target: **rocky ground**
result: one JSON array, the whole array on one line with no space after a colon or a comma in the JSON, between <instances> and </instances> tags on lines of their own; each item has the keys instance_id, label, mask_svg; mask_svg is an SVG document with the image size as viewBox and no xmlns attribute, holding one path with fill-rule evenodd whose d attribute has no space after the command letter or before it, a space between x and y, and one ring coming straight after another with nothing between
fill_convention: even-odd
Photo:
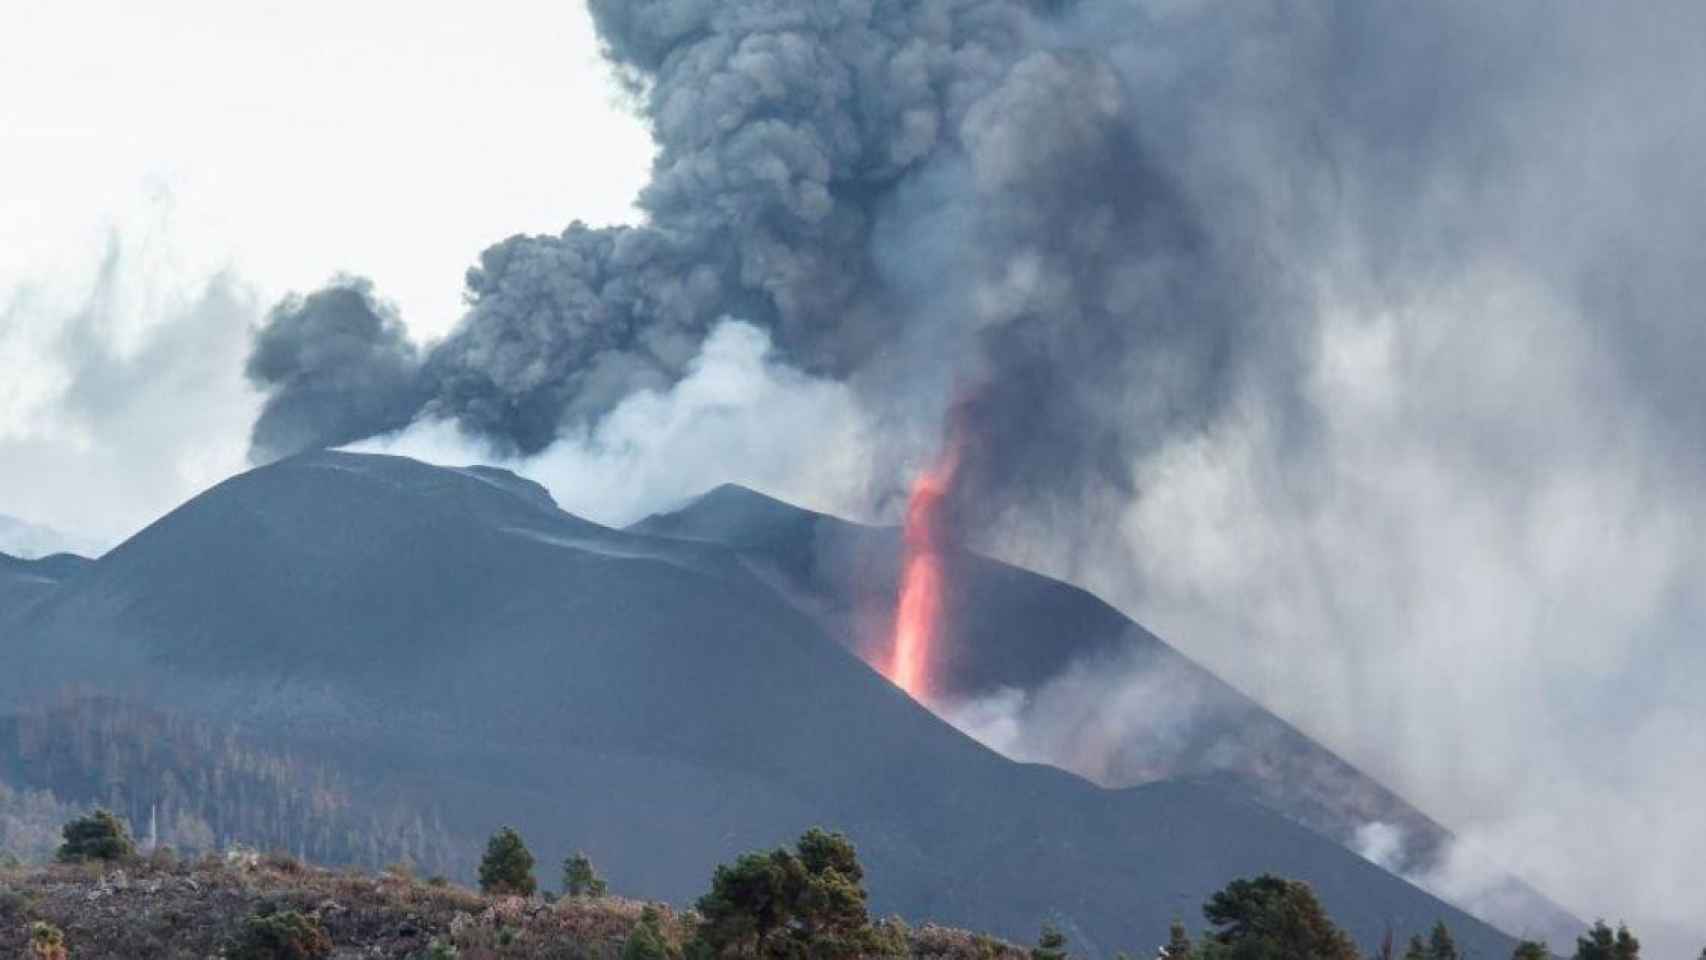
<instances>
[{"instance_id":1,"label":"rocky ground","mask_svg":"<svg viewBox=\"0 0 1706 960\"><path fill-rule=\"evenodd\" d=\"M436 880L427 882L399 869L380 874L332 871L304 865L288 857L238 854L190 861L159 857L109 869L93 865L30 867L0 870L0 958L30 958L31 927L44 922L60 930L69 960L201 960L229 956L250 917L295 910L316 920L333 943L332 958L405 958L617 960L646 903L623 898L563 899L489 897ZM925 960L1026 960L1025 950L989 937L928 925L915 929L893 920L881 926L897 953ZM693 917L659 904L664 938L674 956L690 936Z\"/></svg>"}]
</instances>

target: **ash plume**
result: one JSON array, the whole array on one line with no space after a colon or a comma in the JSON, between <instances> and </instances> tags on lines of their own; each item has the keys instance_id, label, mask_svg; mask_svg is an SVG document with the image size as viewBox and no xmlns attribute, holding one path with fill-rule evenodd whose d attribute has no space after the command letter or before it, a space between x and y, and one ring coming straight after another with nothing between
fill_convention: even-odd
<instances>
[{"instance_id":1,"label":"ash plume","mask_svg":"<svg viewBox=\"0 0 1706 960\"><path fill-rule=\"evenodd\" d=\"M1683 944L1706 838L1660 799L1703 792L1699 697L1677 679L1706 670L1701 650L1706 398L1696 367L1706 348L1706 197L1696 182L1706 147L1706 7L1682 0L1616 7L1585 2L1084 0L589 0L611 62L631 87L659 146L639 225L505 239L468 271L468 311L451 335L416 356L392 324L326 324L344 346L251 365L271 395L251 447L259 459L398 429L452 430L503 456L546 459L565 442L579 465L623 404L676 396L725 320L764 334L750 349L859 407L860 435L882 436L863 500L818 506L894 516L907 473L935 455L945 417L963 446L949 505L956 533L973 546L1093 588L1449 824L1475 823L1476 846L1587 913L1608 911L1647 924L1655 943ZM258 343L292 344L321 327L296 306L276 311ZM1616 759L1589 772L1578 750Z\"/></svg>"},{"instance_id":2,"label":"ash plume","mask_svg":"<svg viewBox=\"0 0 1706 960\"><path fill-rule=\"evenodd\" d=\"M290 297L273 308L256 337L244 371L251 382L270 393L252 429L252 456L271 459L313 447L339 445L406 425L420 408L419 381L420 360L393 308L377 299L368 280L343 278L304 297Z\"/></svg>"}]
</instances>

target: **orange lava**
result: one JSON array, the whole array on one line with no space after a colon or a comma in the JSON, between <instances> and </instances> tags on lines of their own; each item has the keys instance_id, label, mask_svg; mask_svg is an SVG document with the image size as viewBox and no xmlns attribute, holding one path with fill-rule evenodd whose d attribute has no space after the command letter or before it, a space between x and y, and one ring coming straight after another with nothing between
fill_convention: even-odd
<instances>
[{"instance_id":1,"label":"orange lava","mask_svg":"<svg viewBox=\"0 0 1706 960\"><path fill-rule=\"evenodd\" d=\"M951 452L916 480L910 499L904 529L903 568L896 611L891 661L887 672L889 679L917 700L926 701L931 691L930 664L932 650L941 628L943 579L941 555L939 510L951 484L958 462L957 454Z\"/></svg>"}]
</instances>

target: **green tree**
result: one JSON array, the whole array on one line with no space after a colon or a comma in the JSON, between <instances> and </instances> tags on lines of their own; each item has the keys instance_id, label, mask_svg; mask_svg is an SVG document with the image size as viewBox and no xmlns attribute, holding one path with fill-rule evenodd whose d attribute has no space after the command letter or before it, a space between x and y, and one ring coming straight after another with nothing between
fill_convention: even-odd
<instances>
[{"instance_id":1,"label":"green tree","mask_svg":"<svg viewBox=\"0 0 1706 960\"><path fill-rule=\"evenodd\" d=\"M332 955L333 944L317 920L296 911L258 914L248 918L234 948L229 955L234 960L321 960Z\"/></svg>"},{"instance_id":2,"label":"green tree","mask_svg":"<svg viewBox=\"0 0 1706 960\"><path fill-rule=\"evenodd\" d=\"M1053 923L1045 922L1042 927L1037 945L1030 950L1031 960L1065 960L1068 956L1066 948L1067 938Z\"/></svg>"},{"instance_id":3,"label":"green tree","mask_svg":"<svg viewBox=\"0 0 1706 960\"><path fill-rule=\"evenodd\" d=\"M563 866L563 886L567 895L573 897L600 897L606 895L608 888L606 882L600 877L590 859L582 852L577 852L565 860Z\"/></svg>"},{"instance_id":4,"label":"green tree","mask_svg":"<svg viewBox=\"0 0 1706 960\"><path fill-rule=\"evenodd\" d=\"M480 889L487 894L530 896L536 891L536 882L532 874L534 859L517 832L506 825L490 838L479 868Z\"/></svg>"},{"instance_id":5,"label":"green tree","mask_svg":"<svg viewBox=\"0 0 1706 960\"><path fill-rule=\"evenodd\" d=\"M1358 960L1358 953L1350 937L1330 921L1308 884L1266 874L1253 879L1238 879L1211 897L1204 907L1205 916L1214 929L1205 936L1205 953L1227 960Z\"/></svg>"},{"instance_id":6,"label":"green tree","mask_svg":"<svg viewBox=\"0 0 1706 960\"><path fill-rule=\"evenodd\" d=\"M1414 935L1410 938L1402 960L1427 960L1428 956L1426 943L1420 935Z\"/></svg>"},{"instance_id":7,"label":"green tree","mask_svg":"<svg viewBox=\"0 0 1706 960\"><path fill-rule=\"evenodd\" d=\"M1512 960L1551 960L1548 945L1543 941L1522 940L1513 952Z\"/></svg>"},{"instance_id":8,"label":"green tree","mask_svg":"<svg viewBox=\"0 0 1706 960\"><path fill-rule=\"evenodd\" d=\"M712 954L742 954L764 957L844 958L875 950L878 945L868 917L862 872L852 844L844 836L814 828L802 837L793 851L781 848L767 853L750 853L740 856L733 865L720 865L713 874L711 890L695 904L702 918L697 934L698 945Z\"/></svg>"},{"instance_id":9,"label":"green tree","mask_svg":"<svg viewBox=\"0 0 1706 960\"><path fill-rule=\"evenodd\" d=\"M1615 932L1602 920L1596 922L1586 935L1578 938L1575 960L1638 960L1640 945L1626 925L1620 924Z\"/></svg>"},{"instance_id":10,"label":"green tree","mask_svg":"<svg viewBox=\"0 0 1706 960\"><path fill-rule=\"evenodd\" d=\"M1170 925L1169 940L1163 949L1162 956L1167 960L1194 960L1195 952L1194 945L1182 921L1175 919Z\"/></svg>"},{"instance_id":11,"label":"green tree","mask_svg":"<svg viewBox=\"0 0 1706 960\"><path fill-rule=\"evenodd\" d=\"M662 916L654 906L648 905L642 910L641 917L624 943L621 954L621 960L669 960L669 953L662 929Z\"/></svg>"},{"instance_id":12,"label":"green tree","mask_svg":"<svg viewBox=\"0 0 1706 960\"><path fill-rule=\"evenodd\" d=\"M135 856L135 846L123 823L109 811L98 809L89 816L75 819L62 827L63 844L57 850L57 859L61 862L71 863L95 860L110 862L129 860Z\"/></svg>"},{"instance_id":13,"label":"green tree","mask_svg":"<svg viewBox=\"0 0 1706 960\"><path fill-rule=\"evenodd\" d=\"M1441 921L1436 923L1430 934L1427 956L1429 960L1460 960L1458 948L1452 935L1446 925Z\"/></svg>"}]
</instances>

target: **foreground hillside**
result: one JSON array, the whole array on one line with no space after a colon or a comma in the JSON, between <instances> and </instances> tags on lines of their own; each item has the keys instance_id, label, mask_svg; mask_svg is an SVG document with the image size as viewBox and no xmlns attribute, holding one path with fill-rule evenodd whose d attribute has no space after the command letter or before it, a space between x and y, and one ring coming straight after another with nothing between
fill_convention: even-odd
<instances>
[{"instance_id":1,"label":"foreground hillside","mask_svg":"<svg viewBox=\"0 0 1706 960\"><path fill-rule=\"evenodd\" d=\"M0 870L0 958L27 957L31 924L45 922L61 932L68 955L75 960L163 960L220 956L237 941L250 917L296 911L313 920L330 937L334 957L397 960L456 956L463 960L567 960L618 960L647 903L616 897L546 900L488 896L437 881L428 882L404 872L336 872L305 865L289 857L234 854L182 861L164 855L115 869L91 864ZM884 924L894 943L906 945L896 956L953 960L1027 960L1025 951L993 938L930 925L916 929ZM662 904L653 904L669 955L677 958L690 935L689 919Z\"/></svg>"},{"instance_id":2,"label":"foreground hillside","mask_svg":"<svg viewBox=\"0 0 1706 960\"><path fill-rule=\"evenodd\" d=\"M835 824L860 840L877 911L1028 939L1045 919L1060 922L1086 957L1165 939L1169 924L1234 877L1273 872L1307 881L1361 944L1443 920L1483 957L1508 953L1515 942L1228 783L1173 779L1110 790L1052 767L1012 762L971 740L889 684L728 544L605 528L560 511L542 488L500 471L444 469L396 458L322 452L281 462L227 481L0 615L0 678L0 730L0 765L19 790L52 790L59 804L104 804L121 810L141 834L189 825L169 841L199 851L237 842L274 844L372 867L405 853L457 879L471 879L478 847L500 822L514 823L547 858L583 848L605 867L614 886L685 905L716 863L817 823ZM169 714L170 748L123 741L134 723L103 721L86 706L52 716L70 689L80 699ZM1028 639L1039 648L1072 642L1059 630L1037 629Z\"/></svg>"}]
</instances>

